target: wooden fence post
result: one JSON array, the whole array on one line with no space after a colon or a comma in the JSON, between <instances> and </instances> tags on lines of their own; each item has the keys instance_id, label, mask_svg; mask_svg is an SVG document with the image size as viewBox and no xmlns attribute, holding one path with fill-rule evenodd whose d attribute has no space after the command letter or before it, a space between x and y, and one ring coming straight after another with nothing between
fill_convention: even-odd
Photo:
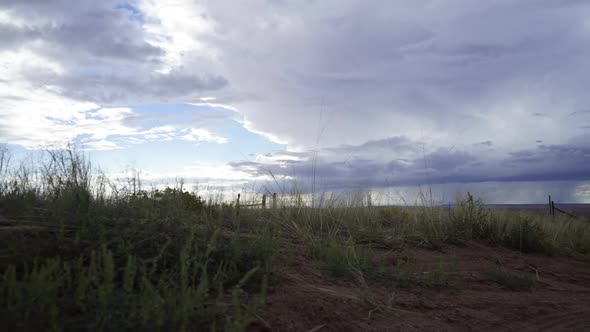
<instances>
[{"instance_id":1,"label":"wooden fence post","mask_svg":"<svg viewBox=\"0 0 590 332\"><path fill-rule=\"evenodd\" d=\"M239 216L240 210L240 195L239 192L237 196L236 209L236 215Z\"/></svg>"},{"instance_id":2,"label":"wooden fence post","mask_svg":"<svg viewBox=\"0 0 590 332\"><path fill-rule=\"evenodd\" d=\"M277 201L276 203L277 194L275 193L273 193L272 198L272 208L275 209L276 209L276 207Z\"/></svg>"},{"instance_id":3,"label":"wooden fence post","mask_svg":"<svg viewBox=\"0 0 590 332\"><path fill-rule=\"evenodd\" d=\"M265 209L266 207L266 194L263 194L262 199L262 208Z\"/></svg>"}]
</instances>

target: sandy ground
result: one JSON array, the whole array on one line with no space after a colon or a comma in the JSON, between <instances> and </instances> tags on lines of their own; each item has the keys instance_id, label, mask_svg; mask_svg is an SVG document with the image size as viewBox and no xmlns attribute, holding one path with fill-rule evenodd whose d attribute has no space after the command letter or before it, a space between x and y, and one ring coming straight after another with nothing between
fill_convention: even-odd
<instances>
[{"instance_id":1,"label":"sandy ground","mask_svg":"<svg viewBox=\"0 0 590 332\"><path fill-rule=\"evenodd\" d=\"M418 248L409 248L394 252L380 252L378 259L385 259L393 264L400 260L412 260L416 266L426 267L449 263L449 286L439 289L419 287L396 288L369 281L363 286L352 280L330 278L321 273L316 262L299 253L290 258L285 270L280 273L280 280L270 294L265 308L259 312L260 321L251 330L294 331L468 331L474 330L495 331L590 331L590 262L568 258L526 254L503 248L495 248L479 243L470 243L462 247L449 247L440 251ZM536 282L530 291L515 291L483 277L482 271L497 269L519 274L527 273L533 275Z\"/></svg>"}]
</instances>

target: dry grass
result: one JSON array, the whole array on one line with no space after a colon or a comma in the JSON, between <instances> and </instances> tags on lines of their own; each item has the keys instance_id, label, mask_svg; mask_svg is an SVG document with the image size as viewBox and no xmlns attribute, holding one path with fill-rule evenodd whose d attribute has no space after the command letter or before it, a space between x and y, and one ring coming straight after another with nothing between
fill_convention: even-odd
<instances>
[{"instance_id":1,"label":"dry grass","mask_svg":"<svg viewBox=\"0 0 590 332\"><path fill-rule=\"evenodd\" d=\"M50 327L55 330L70 329L112 330L117 329L190 329L242 330L256 319L256 311L263 303L269 286L281 280L276 278L282 264L274 258L295 243L303 245L309 258L317 261L328 276L353 279L357 283L377 282L402 287L447 287L450 270L445 264L426 272L410 264L391 266L374 259L374 250L396 250L405 246L420 246L435 249L476 240L525 252L586 257L590 252L590 224L571 218L555 218L489 210L471 196L464 197L450 210L426 204L416 208L384 208L335 199L325 199L319 207L309 208L302 204L302 197L295 194L281 201L276 209L241 209L238 217L235 204L205 202L196 194L179 187L162 190L142 190L139 178L120 188L94 170L86 159L72 151L55 151L37 168L0 166L0 239L3 248L0 252L0 317L6 329L27 330ZM494 281L521 289L520 279L492 272L485 275Z\"/></svg>"}]
</instances>

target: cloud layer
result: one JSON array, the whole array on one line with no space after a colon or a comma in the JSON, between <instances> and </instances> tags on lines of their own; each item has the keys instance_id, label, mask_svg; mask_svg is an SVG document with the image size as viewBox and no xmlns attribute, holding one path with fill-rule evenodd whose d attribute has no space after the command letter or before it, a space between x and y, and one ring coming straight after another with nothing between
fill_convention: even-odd
<instances>
[{"instance_id":1,"label":"cloud layer","mask_svg":"<svg viewBox=\"0 0 590 332\"><path fill-rule=\"evenodd\" d=\"M115 1L3 1L0 5L0 140L32 148L52 137L71 139L88 135L96 148L111 149L118 146L112 137L228 142L204 128L131 128L123 113L95 116L97 110L117 109L118 105L129 103L170 102L224 107L243 115L245 128L287 145L287 150L229 165L237 171L245 173L270 169L274 173L298 178L321 177L328 188L443 183L589 180L590 144L590 49L590 2L570 0L496 0L483 3L468 0L372 1L337 0L305 1L153 0Z\"/></svg>"}]
</instances>

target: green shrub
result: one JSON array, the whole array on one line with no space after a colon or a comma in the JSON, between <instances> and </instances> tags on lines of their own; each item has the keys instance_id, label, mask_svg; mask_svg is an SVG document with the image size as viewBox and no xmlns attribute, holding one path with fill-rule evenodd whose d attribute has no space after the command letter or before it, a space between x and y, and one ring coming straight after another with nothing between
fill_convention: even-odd
<instances>
[{"instance_id":1,"label":"green shrub","mask_svg":"<svg viewBox=\"0 0 590 332\"><path fill-rule=\"evenodd\" d=\"M321 243L315 250L315 255L322 263L321 267L324 272L333 277L352 277L357 276L367 269L369 265L370 259L368 250L361 246L350 243L342 243L335 239L331 239Z\"/></svg>"},{"instance_id":2,"label":"green shrub","mask_svg":"<svg viewBox=\"0 0 590 332\"><path fill-rule=\"evenodd\" d=\"M252 320L252 314L243 312L242 304L247 295L242 290L261 269L260 262L267 258L258 256L256 261L233 261L231 256L227 261L214 263L210 261L215 251L224 250L216 246L216 239L212 238L204 248L195 238L187 237L177 253L175 262L165 261L163 257L154 260L128 255L125 260L118 259L115 253L104 246L99 251L93 251L87 256L83 255L72 261L62 261L59 257L20 266L10 265L4 270L0 284L0 313L4 327L13 330L36 330L50 327L54 330L71 329L109 330L152 328L182 330L190 327L200 329L215 325L222 328L225 324L243 325ZM224 289L232 290L232 303L225 302ZM237 280L231 280L237 274L241 274ZM227 317L235 317L228 322Z\"/></svg>"},{"instance_id":3,"label":"green shrub","mask_svg":"<svg viewBox=\"0 0 590 332\"><path fill-rule=\"evenodd\" d=\"M396 265L387 264L381 261L375 261L371 259L371 250L365 247L349 242L341 242L334 239L322 243L315 251L315 256L321 261L321 268L323 272L332 277L349 278L356 278L363 281L374 281L398 287L404 287L421 286L437 288L446 287L448 284L449 275L447 266L440 264L432 271L422 271L416 268L413 263L409 262Z\"/></svg>"},{"instance_id":4,"label":"green shrub","mask_svg":"<svg viewBox=\"0 0 590 332\"><path fill-rule=\"evenodd\" d=\"M527 216L517 216L515 221L504 224L504 233L501 239L501 244L514 249L520 250L524 252L534 252L550 254L554 251L546 233L540 225Z\"/></svg>"}]
</instances>

